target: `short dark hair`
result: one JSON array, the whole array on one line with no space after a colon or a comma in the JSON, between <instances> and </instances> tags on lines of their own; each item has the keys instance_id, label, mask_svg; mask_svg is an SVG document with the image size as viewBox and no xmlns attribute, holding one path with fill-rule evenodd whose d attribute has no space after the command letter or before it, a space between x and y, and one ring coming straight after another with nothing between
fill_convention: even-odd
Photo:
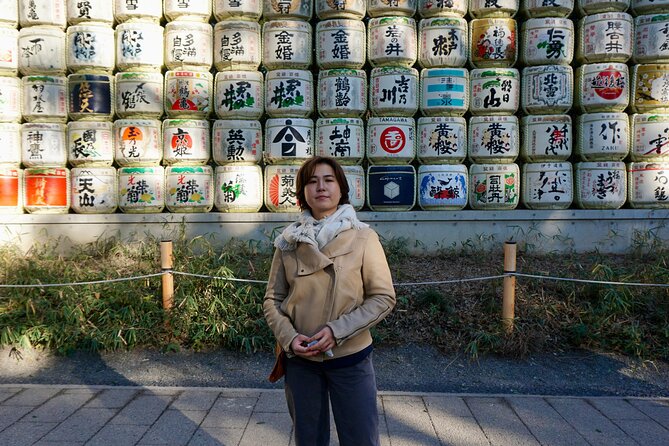
<instances>
[{"instance_id":1,"label":"short dark hair","mask_svg":"<svg viewBox=\"0 0 669 446\"><path fill-rule=\"evenodd\" d=\"M322 164L328 165L333 169L335 177L341 192L341 196L338 205L349 204L349 185L342 167L335 159L327 157L317 156L304 162L297 173L296 188L296 193L299 205L301 210L307 210L312 211L307 202L304 190L309 180L313 175L317 165Z\"/></svg>"}]
</instances>

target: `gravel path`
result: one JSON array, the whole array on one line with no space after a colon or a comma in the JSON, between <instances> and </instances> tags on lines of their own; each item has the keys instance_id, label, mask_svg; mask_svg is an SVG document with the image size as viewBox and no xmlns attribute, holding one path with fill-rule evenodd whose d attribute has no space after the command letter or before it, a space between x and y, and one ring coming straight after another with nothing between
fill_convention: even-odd
<instances>
[{"instance_id":1,"label":"gravel path","mask_svg":"<svg viewBox=\"0 0 669 446\"><path fill-rule=\"evenodd\" d=\"M400 347L377 346L374 355L378 385L381 390L426 392L590 396L658 396L669 397L669 362L643 362L622 356L584 351L537 355L520 360L487 356L475 361L461 355L444 355L430 347L419 345L407 345ZM96 354L76 352L68 356L59 356L37 351L15 351L0 348L0 382L7 384L70 384L216 387L257 388L280 388L282 384L270 384L266 379L273 362L272 354L262 353L248 355L227 351L163 353L150 350Z\"/></svg>"}]
</instances>

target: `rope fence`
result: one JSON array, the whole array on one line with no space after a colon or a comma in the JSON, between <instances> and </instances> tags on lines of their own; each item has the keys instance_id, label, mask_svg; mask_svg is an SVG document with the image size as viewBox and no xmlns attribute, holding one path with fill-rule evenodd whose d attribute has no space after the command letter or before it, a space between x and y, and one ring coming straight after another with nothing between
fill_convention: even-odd
<instances>
[{"instance_id":1,"label":"rope fence","mask_svg":"<svg viewBox=\"0 0 669 446\"><path fill-rule=\"evenodd\" d=\"M602 285L669 288L669 284L610 281L571 278L521 273L515 271L516 267L516 253L515 242L505 242L504 251L504 273L499 275L465 278L437 281L394 283L396 287L448 285L462 283L486 281L504 279L502 318L507 325L508 330L512 330L513 326L515 299L515 278L521 278ZM175 275L187 277L230 282L266 285L269 281L191 273L173 270L172 241L162 241L161 246L161 272L156 273L120 278L67 283L0 284L0 289L14 289L85 286L115 283L161 277L162 282L163 308L168 311L173 307L174 285L173 279ZM0 297L0 300L6 300L10 297Z\"/></svg>"}]
</instances>

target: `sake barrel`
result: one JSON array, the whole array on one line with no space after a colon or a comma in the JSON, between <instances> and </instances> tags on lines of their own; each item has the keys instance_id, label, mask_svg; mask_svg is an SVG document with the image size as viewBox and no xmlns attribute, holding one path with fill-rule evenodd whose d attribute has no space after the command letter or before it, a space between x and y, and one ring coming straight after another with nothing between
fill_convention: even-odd
<instances>
[{"instance_id":1,"label":"sake barrel","mask_svg":"<svg viewBox=\"0 0 669 446\"><path fill-rule=\"evenodd\" d=\"M637 162L653 161L664 162L669 162L669 115L641 114L634 114L630 118L632 141L630 156L631 160Z\"/></svg>"},{"instance_id":2,"label":"sake barrel","mask_svg":"<svg viewBox=\"0 0 669 446\"><path fill-rule=\"evenodd\" d=\"M568 209L571 205L573 201L573 175L571 162L545 162L543 163L527 163L523 165L522 174L522 203L529 209Z\"/></svg>"},{"instance_id":3,"label":"sake barrel","mask_svg":"<svg viewBox=\"0 0 669 446\"><path fill-rule=\"evenodd\" d=\"M19 78L13 77L4 77L0 76L0 122L19 122L21 119L21 107L22 103L21 96L21 82Z\"/></svg>"},{"instance_id":4,"label":"sake barrel","mask_svg":"<svg viewBox=\"0 0 669 446\"><path fill-rule=\"evenodd\" d=\"M37 214L67 214L70 207L70 196L69 191L70 177L70 173L68 169L63 167L34 167L24 169L23 185L24 208L27 212Z\"/></svg>"},{"instance_id":5,"label":"sake barrel","mask_svg":"<svg viewBox=\"0 0 669 446\"><path fill-rule=\"evenodd\" d=\"M22 125L22 131L21 156L24 167L66 167L67 163L66 128L66 124L54 123L27 123Z\"/></svg>"},{"instance_id":6,"label":"sake barrel","mask_svg":"<svg viewBox=\"0 0 669 446\"><path fill-rule=\"evenodd\" d=\"M67 22L71 25L76 25L85 22L98 22L112 27L114 21L114 14L113 1L105 0L67 0Z\"/></svg>"},{"instance_id":7,"label":"sake barrel","mask_svg":"<svg viewBox=\"0 0 669 446\"><path fill-rule=\"evenodd\" d=\"M211 131L209 121L205 120L177 119L168 119L163 122L163 162L168 165L205 165L209 160L211 152Z\"/></svg>"},{"instance_id":8,"label":"sake barrel","mask_svg":"<svg viewBox=\"0 0 669 446\"><path fill-rule=\"evenodd\" d=\"M4 166L0 164L0 215L15 214L19 214L23 213L23 196L22 192L23 178L23 171L15 166Z\"/></svg>"},{"instance_id":9,"label":"sake barrel","mask_svg":"<svg viewBox=\"0 0 669 446\"><path fill-rule=\"evenodd\" d=\"M626 63L632 55L633 45L633 19L629 14L621 12L610 12L590 15L583 18L578 22L577 29L578 36L576 50L576 57L578 62L583 63L608 62L617 62Z\"/></svg>"},{"instance_id":10,"label":"sake barrel","mask_svg":"<svg viewBox=\"0 0 669 446\"><path fill-rule=\"evenodd\" d=\"M265 81L265 110L268 115L273 118L288 117L309 117L313 111L314 107L314 85L312 72L307 70L285 69L287 70L274 70L267 73Z\"/></svg>"},{"instance_id":11,"label":"sake barrel","mask_svg":"<svg viewBox=\"0 0 669 446\"><path fill-rule=\"evenodd\" d=\"M629 104L629 91L630 77L627 65L622 63L599 63L582 65L576 69L576 93L575 104L583 113L600 112L623 112Z\"/></svg>"},{"instance_id":12,"label":"sake barrel","mask_svg":"<svg viewBox=\"0 0 669 446\"><path fill-rule=\"evenodd\" d=\"M215 80L215 110L218 117L222 119L232 119L236 118L249 119L260 119L264 110L264 85L262 72L256 71L238 71L226 71L217 73Z\"/></svg>"},{"instance_id":13,"label":"sake barrel","mask_svg":"<svg viewBox=\"0 0 669 446\"><path fill-rule=\"evenodd\" d=\"M369 100L370 111L376 116L402 116L411 117L417 112L419 101L419 77L418 70L413 68L399 67L376 67L371 70L370 77Z\"/></svg>"},{"instance_id":14,"label":"sake barrel","mask_svg":"<svg viewBox=\"0 0 669 446\"><path fill-rule=\"evenodd\" d=\"M582 15L590 15L605 12L613 12L620 11L618 12L626 11L630 5L630 0L576 0L577 2L578 12Z\"/></svg>"},{"instance_id":15,"label":"sake barrel","mask_svg":"<svg viewBox=\"0 0 669 446\"><path fill-rule=\"evenodd\" d=\"M164 14L168 21L181 20L185 20L198 21L208 23L212 13L212 0L164 0L163 8Z\"/></svg>"},{"instance_id":16,"label":"sake barrel","mask_svg":"<svg viewBox=\"0 0 669 446\"><path fill-rule=\"evenodd\" d=\"M160 71L163 65L164 41L164 28L154 23L140 22L125 22L117 25L116 30L116 66L119 71Z\"/></svg>"},{"instance_id":17,"label":"sake barrel","mask_svg":"<svg viewBox=\"0 0 669 446\"><path fill-rule=\"evenodd\" d=\"M263 204L263 180L261 167L257 165L227 165L223 166L217 166L215 172L215 186L214 203L217 210L221 212L245 212L249 213L258 212Z\"/></svg>"},{"instance_id":18,"label":"sake barrel","mask_svg":"<svg viewBox=\"0 0 669 446\"><path fill-rule=\"evenodd\" d=\"M314 144L313 140L314 128L314 123L311 119L297 118L268 118L265 124L265 140L264 162L271 164L300 164L309 158L313 157L314 151Z\"/></svg>"},{"instance_id":19,"label":"sake barrel","mask_svg":"<svg viewBox=\"0 0 669 446\"><path fill-rule=\"evenodd\" d=\"M540 17L568 17L572 12L574 8L574 0L553 0L549 1L543 0L522 0L520 12L525 16L533 18Z\"/></svg>"},{"instance_id":20,"label":"sake barrel","mask_svg":"<svg viewBox=\"0 0 669 446\"><path fill-rule=\"evenodd\" d=\"M666 13L669 7L669 0L631 0L630 10L632 14L637 15L661 13Z\"/></svg>"},{"instance_id":21,"label":"sake barrel","mask_svg":"<svg viewBox=\"0 0 669 446\"><path fill-rule=\"evenodd\" d=\"M161 166L154 166L150 167L120 167L118 170L118 194L119 200L118 205L120 210L125 213L161 213L165 206L165 169Z\"/></svg>"},{"instance_id":22,"label":"sake barrel","mask_svg":"<svg viewBox=\"0 0 669 446\"><path fill-rule=\"evenodd\" d=\"M422 117L417 120L418 143L417 156L421 164L460 164L465 160L467 153L467 134L465 117Z\"/></svg>"},{"instance_id":23,"label":"sake barrel","mask_svg":"<svg viewBox=\"0 0 669 446\"><path fill-rule=\"evenodd\" d=\"M24 76L22 79L23 117L25 121L32 122L60 122L65 123L68 117L67 100L67 78L59 76Z\"/></svg>"},{"instance_id":24,"label":"sake barrel","mask_svg":"<svg viewBox=\"0 0 669 446\"><path fill-rule=\"evenodd\" d=\"M521 83L522 88L521 103L522 110L527 114L563 114L568 112L573 104L573 71L571 66L555 65L543 65L545 66L527 67L523 69Z\"/></svg>"},{"instance_id":25,"label":"sake barrel","mask_svg":"<svg viewBox=\"0 0 669 446\"><path fill-rule=\"evenodd\" d=\"M67 66L70 72L74 73L81 72L100 72L111 73L115 67L115 52L111 49L115 48L115 43L114 30L109 26L103 26L99 24L90 24L75 25L69 26L67 30Z\"/></svg>"},{"instance_id":26,"label":"sake barrel","mask_svg":"<svg viewBox=\"0 0 669 446\"><path fill-rule=\"evenodd\" d=\"M162 73L134 72L122 72L115 75L116 114L121 118L130 118L159 119L163 116L164 92L164 79Z\"/></svg>"},{"instance_id":27,"label":"sake barrel","mask_svg":"<svg viewBox=\"0 0 669 446\"><path fill-rule=\"evenodd\" d=\"M424 19L419 22L418 63L424 68L447 67L462 67L467 63L468 40L468 29L466 20L459 17L439 17L435 18Z\"/></svg>"},{"instance_id":28,"label":"sake barrel","mask_svg":"<svg viewBox=\"0 0 669 446\"><path fill-rule=\"evenodd\" d=\"M263 3L263 17L265 20L288 19L295 19L307 21L311 19L313 12L312 8L313 4L313 0L265 0Z\"/></svg>"},{"instance_id":29,"label":"sake barrel","mask_svg":"<svg viewBox=\"0 0 669 446\"><path fill-rule=\"evenodd\" d=\"M114 134L112 122L78 121L71 121L67 125L68 159L69 164L74 167L108 167L112 166L115 151L113 134Z\"/></svg>"},{"instance_id":30,"label":"sake barrel","mask_svg":"<svg viewBox=\"0 0 669 446\"><path fill-rule=\"evenodd\" d=\"M106 74L70 74L68 77L68 96L69 118L73 120L110 120L114 115L114 104L115 94L113 80L113 76Z\"/></svg>"},{"instance_id":31,"label":"sake barrel","mask_svg":"<svg viewBox=\"0 0 669 446\"><path fill-rule=\"evenodd\" d=\"M515 161L519 154L519 140L520 132L518 120L517 116L474 116L469 119L468 152L470 160L475 163L511 163Z\"/></svg>"},{"instance_id":32,"label":"sake barrel","mask_svg":"<svg viewBox=\"0 0 669 446\"><path fill-rule=\"evenodd\" d=\"M323 20L316 25L316 58L317 64L321 69L336 68L362 69L366 61L367 54L366 43L366 29L364 24L361 20L341 19Z\"/></svg>"},{"instance_id":33,"label":"sake barrel","mask_svg":"<svg viewBox=\"0 0 669 446\"><path fill-rule=\"evenodd\" d=\"M67 71L67 39L66 34L62 29L51 26L35 26L27 28L23 28L19 31L18 42L19 53L18 64L19 70L22 75L46 74L55 75L64 75Z\"/></svg>"},{"instance_id":34,"label":"sake barrel","mask_svg":"<svg viewBox=\"0 0 669 446\"><path fill-rule=\"evenodd\" d=\"M263 142L263 136L260 121L244 120L216 120L213 125L212 136L212 157L215 163L219 165L231 165L258 164L262 160Z\"/></svg>"},{"instance_id":35,"label":"sake barrel","mask_svg":"<svg viewBox=\"0 0 669 446\"><path fill-rule=\"evenodd\" d=\"M168 71L165 75L165 111L170 118L187 118L202 119L207 118L211 111L211 100L213 88L213 77L211 73L198 71Z\"/></svg>"},{"instance_id":36,"label":"sake barrel","mask_svg":"<svg viewBox=\"0 0 669 446\"><path fill-rule=\"evenodd\" d=\"M483 69L474 69L470 72L471 92L471 97L470 112L474 115L493 115L502 114L506 115L516 113L518 109L520 100L520 73L515 68L485 68Z\"/></svg>"},{"instance_id":37,"label":"sake barrel","mask_svg":"<svg viewBox=\"0 0 669 446\"><path fill-rule=\"evenodd\" d=\"M614 160L619 161L624 159L629 152L630 142L629 121L626 113L594 113L577 116L577 130L576 153L583 161Z\"/></svg>"},{"instance_id":38,"label":"sake barrel","mask_svg":"<svg viewBox=\"0 0 669 446\"><path fill-rule=\"evenodd\" d=\"M367 12L370 17L397 16L411 17L415 14L417 6L417 0L367 0Z\"/></svg>"},{"instance_id":39,"label":"sake barrel","mask_svg":"<svg viewBox=\"0 0 669 446\"><path fill-rule=\"evenodd\" d=\"M470 47L469 54L470 63L476 68L499 67L503 68L512 67L516 62L518 57L517 24L516 20L508 18L487 18L483 19L474 19L469 24L469 43Z\"/></svg>"},{"instance_id":40,"label":"sake barrel","mask_svg":"<svg viewBox=\"0 0 669 446\"><path fill-rule=\"evenodd\" d=\"M367 42L368 60L373 67L380 66L402 66L409 67L413 66L417 59L417 39L416 24L414 19L406 17L380 17L370 19L368 23L368 38Z\"/></svg>"},{"instance_id":41,"label":"sake barrel","mask_svg":"<svg viewBox=\"0 0 669 446\"><path fill-rule=\"evenodd\" d=\"M628 202L631 208L650 208L655 209L660 208L664 209L669 208L669 162L632 162L628 164L627 176L628 174Z\"/></svg>"},{"instance_id":42,"label":"sake barrel","mask_svg":"<svg viewBox=\"0 0 669 446\"><path fill-rule=\"evenodd\" d=\"M18 6L18 0L8 0L3 4L3 8L0 9L0 22L3 26L7 26L15 28L18 26L19 17Z\"/></svg>"},{"instance_id":43,"label":"sake barrel","mask_svg":"<svg viewBox=\"0 0 669 446\"><path fill-rule=\"evenodd\" d=\"M244 20L225 20L216 24L214 28L214 36L213 59L215 68L219 71L228 70L257 70L261 64L262 58L262 53L261 46L262 42L261 33L261 27L258 23Z\"/></svg>"},{"instance_id":44,"label":"sake barrel","mask_svg":"<svg viewBox=\"0 0 669 446\"><path fill-rule=\"evenodd\" d=\"M262 14L263 10L263 4L262 0L213 0L213 13L216 20L218 21L230 19L240 19L258 22Z\"/></svg>"},{"instance_id":45,"label":"sake barrel","mask_svg":"<svg viewBox=\"0 0 669 446\"><path fill-rule=\"evenodd\" d=\"M118 165L123 167L146 166L152 166L159 165L163 157L163 149L161 129L161 122L157 120L129 119L120 119L115 121L113 125L115 137L115 159Z\"/></svg>"},{"instance_id":46,"label":"sake barrel","mask_svg":"<svg viewBox=\"0 0 669 446\"><path fill-rule=\"evenodd\" d=\"M170 166L166 167L165 172L166 177L165 182L166 186L165 203L168 210L175 213L204 213L212 210L214 203L214 178L212 166L202 165L200 166Z\"/></svg>"},{"instance_id":47,"label":"sake barrel","mask_svg":"<svg viewBox=\"0 0 669 446\"><path fill-rule=\"evenodd\" d=\"M349 188L348 198L350 203L356 211L360 211L365 206L365 175L363 167L358 165L347 165L342 166Z\"/></svg>"},{"instance_id":48,"label":"sake barrel","mask_svg":"<svg viewBox=\"0 0 669 446\"><path fill-rule=\"evenodd\" d=\"M576 190L575 201L578 206L583 209L618 209L623 206L627 198L626 175L625 163L618 161L602 161L600 162L581 162L575 164L575 184Z\"/></svg>"},{"instance_id":49,"label":"sake barrel","mask_svg":"<svg viewBox=\"0 0 669 446\"><path fill-rule=\"evenodd\" d=\"M520 153L521 157L525 162L538 163L550 161L565 161L571 156L573 148L573 131L572 120L569 115L529 115L521 118L520 122L521 128L521 146Z\"/></svg>"},{"instance_id":50,"label":"sake barrel","mask_svg":"<svg viewBox=\"0 0 669 446\"><path fill-rule=\"evenodd\" d=\"M461 210L467 205L468 193L468 171L466 166L462 164L437 164L435 165L420 165L418 171L418 203L422 210Z\"/></svg>"},{"instance_id":51,"label":"sake barrel","mask_svg":"<svg viewBox=\"0 0 669 446\"><path fill-rule=\"evenodd\" d=\"M21 162L21 124L15 123L0 123L0 165L9 165L13 167L18 167Z\"/></svg>"},{"instance_id":52,"label":"sake barrel","mask_svg":"<svg viewBox=\"0 0 669 446\"><path fill-rule=\"evenodd\" d=\"M669 14L662 14L658 15L647 15L636 17L635 22L635 42L633 56L633 60L637 63L669 63ZM668 3L666 12L669 12L669 5Z\"/></svg>"},{"instance_id":53,"label":"sake barrel","mask_svg":"<svg viewBox=\"0 0 669 446\"><path fill-rule=\"evenodd\" d=\"M469 204L472 209L477 210L506 210L515 209L519 203L520 195L520 171L518 165L514 163L507 163L505 164L471 164L469 171L470 176L469 187Z\"/></svg>"},{"instance_id":54,"label":"sake barrel","mask_svg":"<svg viewBox=\"0 0 669 446\"><path fill-rule=\"evenodd\" d=\"M463 17L467 14L468 6L468 0L452 0L448 1L432 0L418 0L418 13L423 18L451 16Z\"/></svg>"},{"instance_id":55,"label":"sake barrel","mask_svg":"<svg viewBox=\"0 0 669 446\"><path fill-rule=\"evenodd\" d=\"M315 0L315 10L317 17L321 20L336 18L352 19L357 20L361 20L365 17L367 5L366 6L367 0Z\"/></svg>"},{"instance_id":56,"label":"sake barrel","mask_svg":"<svg viewBox=\"0 0 669 446\"><path fill-rule=\"evenodd\" d=\"M117 22L125 22L130 20L147 21L159 23L163 17L163 13L162 2L159 0L117 0L114 2L115 6L114 15Z\"/></svg>"},{"instance_id":57,"label":"sake barrel","mask_svg":"<svg viewBox=\"0 0 669 446\"><path fill-rule=\"evenodd\" d=\"M523 23L521 29L522 43L521 62L527 65L547 65L552 64L569 65L572 61L574 53L574 43L575 37L573 21L566 18L550 17L548 18L532 18Z\"/></svg>"},{"instance_id":58,"label":"sake barrel","mask_svg":"<svg viewBox=\"0 0 669 446\"><path fill-rule=\"evenodd\" d=\"M318 75L318 111L321 116L326 117L362 117L367 111L367 76L364 70L340 69L332 69L330 70L321 70Z\"/></svg>"},{"instance_id":59,"label":"sake barrel","mask_svg":"<svg viewBox=\"0 0 669 446\"><path fill-rule=\"evenodd\" d=\"M363 120L359 118L319 118L316 123L315 155L335 158L339 163L344 165L351 164L360 164L364 158L365 152L365 132Z\"/></svg>"},{"instance_id":60,"label":"sake barrel","mask_svg":"<svg viewBox=\"0 0 669 446\"><path fill-rule=\"evenodd\" d=\"M65 0L43 0L39 1L31 0L19 0L19 23L22 28L38 25L50 25L59 27L64 29L67 24L66 4Z\"/></svg>"},{"instance_id":61,"label":"sake barrel","mask_svg":"<svg viewBox=\"0 0 669 446\"><path fill-rule=\"evenodd\" d=\"M409 164L416 157L416 133L415 122L413 118L403 117L373 117L368 119L367 124L367 139L366 150L367 158L371 164Z\"/></svg>"},{"instance_id":62,"label":"sake barrel","mask_svg":"<svg viewBox=\"0 0 669 446\"><path fill-rule=\"evenodd\" d=\"M414 206L416 202L416 185L417 183L416 172L413 166L409 165L369 165L367 172L367 203L372 211L391 211L402 212L411 210Z\"/></svg>"},{"instance_id":63,"label":"sake barrel","mask_svg":"<svg viewBox=\"0 0 669 446\"><path fill-rule=\"evenodd\" d=\"M469 71L465 68L434 68L430 69L422 69L420 75L420 110L423 115L430 116L450 115L461 116L465 114L469 108L470 86L470 82Z\"/></svg>"},{"instance_id":64,"label":"sake barrel","mask_svg":"<svg viewBox=\"0 0 669 446\"><path fill-rule=\"evenodd\" d=\"M115 168L111 167L76 167L71 169L71 181L70 185L71 203L71 207L74 212L78 214L104 214L115 213L118 203L117 173Z\"/></svg>"},{"instance_id":65,"label":"sake barrel","mask_svg":"<svg viewBox=\"0 0 669 446\"><path fill-rule=\"evenodd\" d=\"M296 187L297 175L299 168L297 165L265 165L264 182L264 201L265 205L270 212L291 212L296 213L301 211L298 204Z\"/></svg>"},{"instance_id":66,"label":"sake barrel","mask_svg":"<svg viewBox=\"0 0 669 446\"><path fill-rule=\"evenodd\" d=\"M19 58L19 52L18 41L19 31L13 28L2 26L0 26L0 74L14 76L18 74Z\"/></svg>"},{"instance_id":67,"label":"sake barrel","mask_svg":"<svg viewBox=\"0 0 669 446\"><path fill-rule=\"evenodd\" d=\"M669 64L650 64L646 65L636 65L632 67L632 79L633 91L631 92L630 107L635 113L669 113Z\"/></svg>"},{"instance_id":68,"label":"sake barrel","mask_svg":"<svg viewBox=\"0 0 669 446\"><path fill-rule=\"evenodd\" d=\"M474 18L503 17L511 17L515 16L519 9L519 0L496 0L492 1L488 0L469 0L469 13Z\"/></svg>"},{"instance_id":69,"label":"sake barrel","mask_svg":"<svg viewBox=\"0 0 669 446\"><path fill-rule=\"evenodd\" d=\"M164 32L165 46L164 63L168 70L193 70L208 71L211 69L213 61L213 29L208 23L204 23L180 20L166 23Z\"/></svg>"},{"instance_id":70,"label":"sake barrel","mask_svg":"<svg viewBox=\"0 0 669 446\"><path fill-rule=\"evenodd\" d=\"M307 69L311 66L312 60L312 26L307 22L296 20L275 20L264 22L262 30L263 39L262 50L262 64L269 70L293 68L298 69Z\"/></svg>"}]
</instances>

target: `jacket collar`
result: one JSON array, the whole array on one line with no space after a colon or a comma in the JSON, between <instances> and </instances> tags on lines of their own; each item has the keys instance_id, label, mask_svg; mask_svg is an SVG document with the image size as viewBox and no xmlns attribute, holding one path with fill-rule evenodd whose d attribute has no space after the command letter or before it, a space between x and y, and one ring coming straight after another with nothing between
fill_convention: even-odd
<instances>
[{"instance_id":1,"label":"jacket collar","mask_svg":"<svg viewBox=\"0 0 669 446\"><path fill-rule=\"evenodd\" d=\"M296 258L298 269L298 275L307 275L323 269L332 264L335 257L341 256L350 253L354 248L354 243L357 237L358 230L351 229L340 233L320 251L316 246L306 243L299 243L295 251Z\"/></svg>"}]
</instances>

